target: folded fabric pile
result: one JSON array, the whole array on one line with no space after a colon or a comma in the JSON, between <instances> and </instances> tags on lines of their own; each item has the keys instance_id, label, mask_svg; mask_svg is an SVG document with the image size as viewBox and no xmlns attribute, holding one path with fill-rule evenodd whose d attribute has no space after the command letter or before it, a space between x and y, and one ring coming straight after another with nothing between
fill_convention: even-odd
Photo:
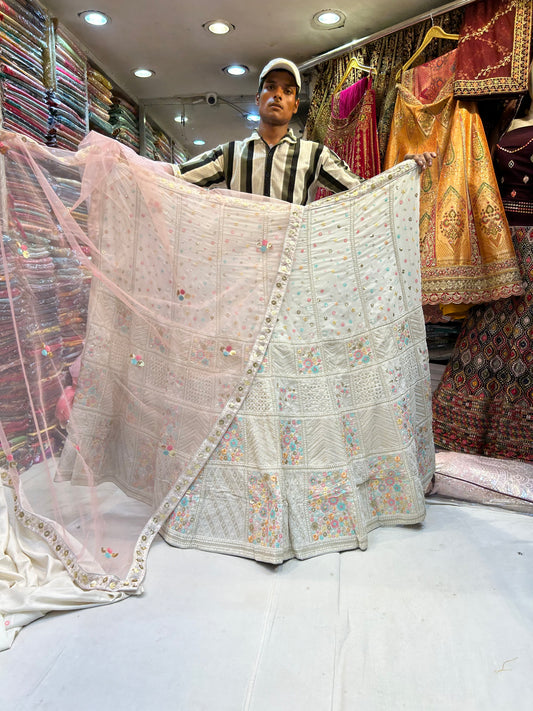
<instances>
[{"instance_id":1,"label":"folded fabric pile","mask_svg":"<svg viewBox=\"0 0 533 711\"><path fill-rule=\"evenodd\" d=\"M48 90L47 95L51 116L51 125L47 140L48 145L71 150L75 150L87 132L86 99L86 60L83 53L59 27L56 36L56 76L57 88L55 92Z\"/></svg>"},{"instance_id":2,"label":"folded fabric pile","mask_svg":"<svg viewBox=\"0 0 533 711\"><path fill-rule=\"evenodd\" d=\"M110 122L112 126L112 135L123 144L131 148L138 153L140 149L139 122L138 108L130 101L120 94L115 91L112 97L112 104L110 110Z\"/></svg>"},{"instance_id":3,"label":"folded fabric pile","mask_svg":"<svg viewBox=\"0 0 533 711\"><path fill-rule=\"evenodd\" d=\"M112 135L113 128L110 119L110 111L112 103L112 83L99 71L88 64L87 73L88 92L89 102L89 122L90 128L95 130L108 136Z\"/></svg>"},{"instance_id":4,"label":"folded fabric pile","mask_svg":"<svg viewBox=\"0 0 533 711\"><path fill-rule=\"evenodd\" d=\"M42 80L43 72L42 56L44 45L45 17L41 10L27 0L0 0L0 11L2 19L0 26L0 83L2 99L3 128L17 131L43 143L48 131L48 111L45 100L45 93Z\"/></svg>"},{"instance_id":5,"label":"folded fabric pile","mask_svg":"<svg viewBox=\"0 0 533 711\"><path fill-rule=\"evenodd\" d=\"M166 162L171 162L172 158L172 149L170 140L166 134L160 129L154 126L153 130L154 140L154 159Z\"/></svg>"}]
</instances>

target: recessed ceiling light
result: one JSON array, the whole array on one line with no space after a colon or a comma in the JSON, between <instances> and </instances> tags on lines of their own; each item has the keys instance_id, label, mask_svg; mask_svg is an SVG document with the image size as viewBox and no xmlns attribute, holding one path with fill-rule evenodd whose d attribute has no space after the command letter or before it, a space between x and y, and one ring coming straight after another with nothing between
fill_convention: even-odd
<instances>
[{"instance_id":1,"label":"recessed ceiling light","mask_svg":"<svg viewBox=\"0 0 533 711\"><path fill-rule=\"evenodd\" d=\"M258 114L254 113L249 113L247 116L247 120L253 122L258 122L260 121L260 117Z\"/></svg>"},{"instance_id":2,"label":"recessed ceiling light","mask_svg":"<svg viewBox=\"0 0 533 711\"><path fill-rule=\"evenodd\" d=\"M224 67L222 71L232 76L241 76L245 74L250 70L244 65L233 64L228 66Z\"/></svg>"},{"instance_id":3,"label":"recessed ceiling light","mask_svg":"<svg viewBox=\"0 0 533 711\"><path fill-rule=\"evenodd\" d=\"M135 76L139 77L140 78L148 78L155 75L155 73L153 70L149 69L141 68L137 68L139 69L132 70Z\"/></svg>"},{"instance_id":4,"label":"recessed ceiling light","mask_svg":"<svg viewBox=\"0 0 533 711\"><path fill-rule=\"evenodd\" d=\"M84 20L89 24L97 26L102 26L107 24L110 22L111 18L105 14L99 11L93 10L89 10L78 13L78 16Z\"/></svg>"},{"instance_id":5,"label":"recessed ceiling light","mask_svg":"<svg viewBox=\"0 0 533 711\"><path fill-rule=\"evenodd\" d=\"M341 27L345 25L346 16L343 12L339 10L326 9L318 12L313 16L312 24L319 29L333 29Z\"/></svg>"},{"instance_id":6,"label":"recessed ceiling light","mask_svg":"<svg viewBox=\"0 0 533 711\"><path fill-rule=\"evenodd\" d=\"M179 123L185 123L188 121L188 117L184 115L179 114L174 117L174 120Z\"/></svg>"},{"instance_id":7,"label":"recessed ceiling light","mask_svg":"<svg viewBox=\"0 0 533 711\"><path fill-rule=\"evenodd\" d=\"M202 24L203 28L207 31L214 34L221 35L226 34L235 29L234 25L224 20L213 20Z\"/></svg>"},{"instance_id":8,"label":"recessed ceiling light","mask_svg":"<svg viewBox=\"0 0 533 711\"><path fill-rule=\"evenodd\" d=\"M205 145L205 140L198 138L193 141L194 145L201 146Z\"/></svg>"}]
</instances>

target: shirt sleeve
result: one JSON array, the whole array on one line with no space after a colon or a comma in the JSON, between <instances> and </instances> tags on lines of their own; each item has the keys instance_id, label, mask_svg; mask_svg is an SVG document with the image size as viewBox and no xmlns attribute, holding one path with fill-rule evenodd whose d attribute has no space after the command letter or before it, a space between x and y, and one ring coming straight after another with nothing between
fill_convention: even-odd
<instances>
[{"instance_id":1,"label":"shirt sleeve","mask_svg":"<svg viewBox=\"0 0 533 711\"><path fill-rule=\"evenodd\" d=\"M335 153L330 149L323 145L322 155L320 161L320 167L317 182L323 187L336 193L349 189L361 183L363 179L352 172L347 164Z\"/></svg>"},{"instance_id":2,"label":"shirt sleeve","mask_svg":"<svg viewBox=\"0 0 533 711\"><path fill-rule=\"evenodd\" d=\"M203 187L209 187L212 185L221 183L225 181L225 162L226 153L225 146L218 146L217 148L203 153L190 160L183 163L179 166L175 166L174 171L175 175L179 175L187 181Z\"/></svg>"}]
</instances>

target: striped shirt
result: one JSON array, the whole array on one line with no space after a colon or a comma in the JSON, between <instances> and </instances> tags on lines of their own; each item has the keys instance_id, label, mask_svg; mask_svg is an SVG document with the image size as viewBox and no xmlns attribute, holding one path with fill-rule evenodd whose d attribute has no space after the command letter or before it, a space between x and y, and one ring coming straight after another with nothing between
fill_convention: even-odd
<instances>
[{"instance_id":1,"label":"striped shirt","mask_svg":"<svg viewBox=\"0 0 533 711\"><path fill-rule=\"evenodd\" d=\"M205 187L223 184L231 190L268 196L297 204L307 204L313 200L319 185L336 193L349 189L361 181L335 153L322 144L296 138L291 129L278 144L270 148L257 131L243 141L233 141L206 152L182 164L176 172L189 182Z\"/></svg>"}]
</instances>

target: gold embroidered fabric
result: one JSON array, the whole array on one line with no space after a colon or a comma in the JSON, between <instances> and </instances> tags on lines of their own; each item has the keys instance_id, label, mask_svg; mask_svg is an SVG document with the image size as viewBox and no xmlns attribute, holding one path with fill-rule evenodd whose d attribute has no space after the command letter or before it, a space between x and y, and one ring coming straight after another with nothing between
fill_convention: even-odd
<instances>
[{"instance_id":1,"label":"gold embroidered fabric","mask_svg":"<svg viewBox=\"0 0 533 711\"><path fill-rule=\"evenodd\" d=\"M421 177L420 234L423 303L430 305L471 304L489 301L523 293L517 261L491 161L482 123L474 103L454 99L453 86L457 49L440 58L405 72L399 89L385 164L385 169L401 161L406 154L437 151L437 158Z\"/></svg>"},{"instance_id":2,"label":"gold embroidered fabric","mask_svg":"<svg viewBox=\"0 0 533 711\"><path fill-rule=\"evenodd\" d=\"M458 47L457 68L454 90L456 96L476 97L515 93L527 92L528 88L533 4L530 0L484 0L467 6L465 13L465 18Z\"/></svg>"}]
</instances>

